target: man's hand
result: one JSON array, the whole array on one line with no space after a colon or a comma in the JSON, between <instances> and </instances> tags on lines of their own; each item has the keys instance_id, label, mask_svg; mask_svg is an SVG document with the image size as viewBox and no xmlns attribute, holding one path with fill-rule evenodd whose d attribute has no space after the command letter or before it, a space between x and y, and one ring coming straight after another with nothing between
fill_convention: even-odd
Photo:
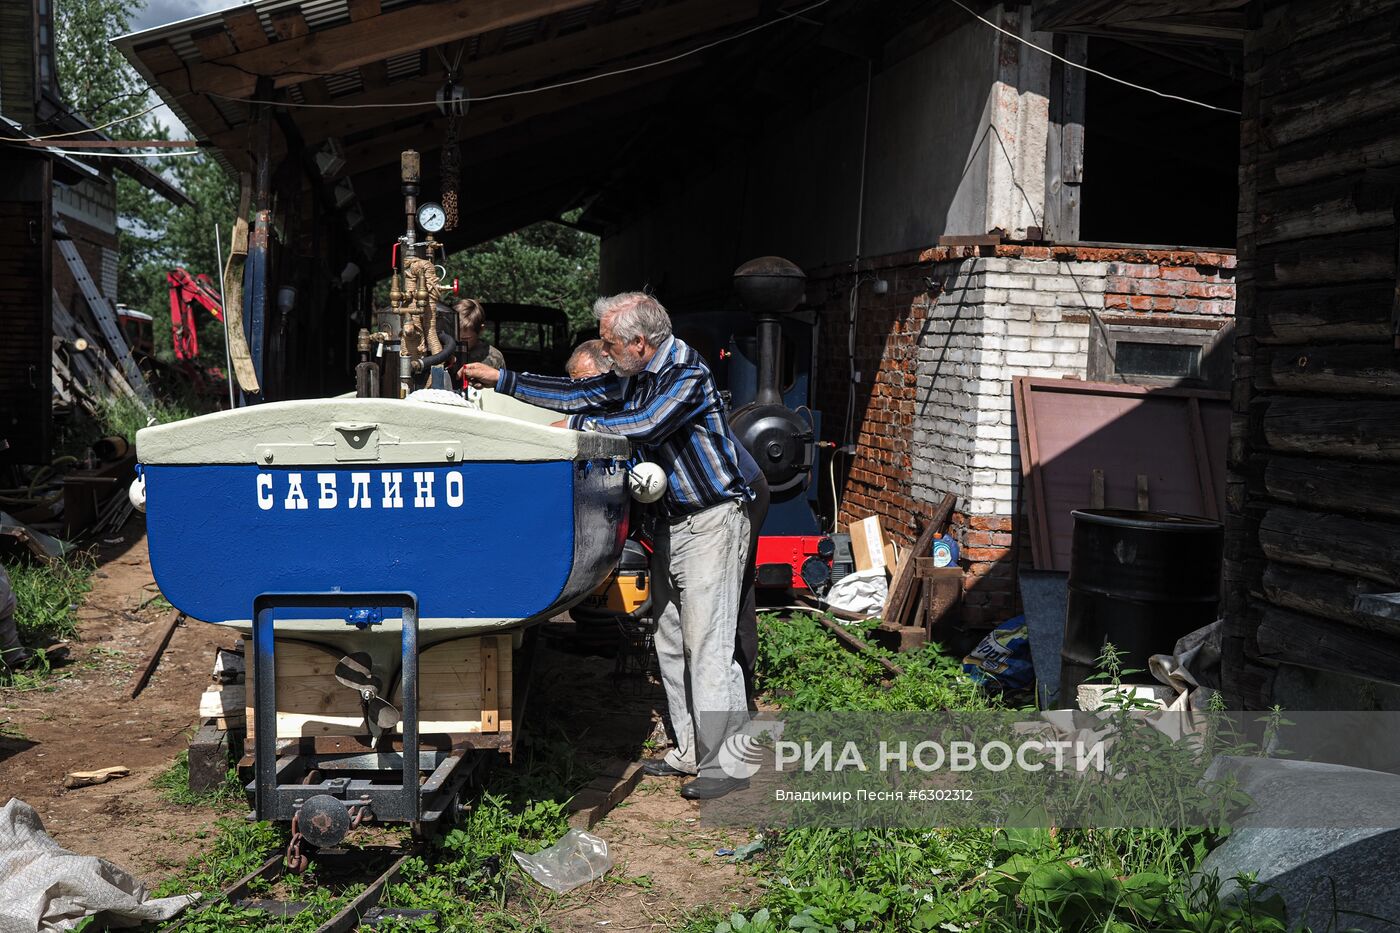
<instances>
[{"instance_id":1,"label":"man's hand","mask_svg":"<svg viewBox=\"0 0 1400 933\"><path fill-rule=\"evenodd\" d=\"M465 385L468 381L475 387L485 386L495 388L499 378L499 370L483 363L468 363L459 368L458 375Z\"/></svg>"}]
</instances>

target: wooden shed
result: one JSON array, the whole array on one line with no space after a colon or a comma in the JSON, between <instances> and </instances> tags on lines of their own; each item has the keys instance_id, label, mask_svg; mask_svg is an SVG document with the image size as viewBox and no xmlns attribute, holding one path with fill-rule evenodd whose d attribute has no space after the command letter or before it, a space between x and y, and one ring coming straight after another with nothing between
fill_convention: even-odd
<instances>
[{"instance_id":1,"label":"wooden shed","mask_svg":"<svg viewBox=\"0 0 1400 933\"><path fill-rule=\"evenodd\" d=\"M1361 597L1400 591L1400 283L1396 282L1400 196L1400 0L1345 0L1329 3L1293 2L1261 3L1245 42L1247 77L1243 124L1236 350L1227 566L1227 673L1234 696L1253 707L1277 702L1292 708L1397 708L1400 682L1400 605Z\"/></svg>"},{"instance_id":2,"label":"wooden shed","mask_svg":"<svg viewBox=\"0 0 1400 933\"><path fill-rule=\"evenodd\" d=\"M1249 707L1369 709L1400 707L1400 599L1386 596L1400 590L1400 238L1400 0L1253 0L1179 0L1109 3L1098 0L1036 0L1037 27L1117 36L1174 35L1184 41L1212 36L1242 49L1244 73L1233 372L1233 418L1229 455L1223 687L1233 703Z\"/></svg>"}]
</instances>

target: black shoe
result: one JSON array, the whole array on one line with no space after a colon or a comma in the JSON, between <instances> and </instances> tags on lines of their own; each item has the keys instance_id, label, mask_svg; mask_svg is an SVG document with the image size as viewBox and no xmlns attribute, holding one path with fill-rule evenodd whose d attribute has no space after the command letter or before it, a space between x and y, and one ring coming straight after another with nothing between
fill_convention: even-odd
<instances>
[{"instance_id":1,"label":"black shoe","mask_svg":"<svg viewBox=\"0 0 1400 933\"><path fill-rule=\"evenodd\" d=\"M643 758L640 763L642 772L648 776L669 777L683 776L687 777L692 776L689 772L685 772L670 765L664 758Z\"/></svg>"},{"instance_id":2,"label":"black shoe","mask_svg":"<svg viewBox=\"0 0 1400 933\"><path fill-rule=\"evenodd\" d=\"M745 790L751 785L748 778L712 778L698 777L683 786L680 792L681 796L687 799L698 800L716 799L722 797L735 790Z\"/></svg>"}]
</instances>

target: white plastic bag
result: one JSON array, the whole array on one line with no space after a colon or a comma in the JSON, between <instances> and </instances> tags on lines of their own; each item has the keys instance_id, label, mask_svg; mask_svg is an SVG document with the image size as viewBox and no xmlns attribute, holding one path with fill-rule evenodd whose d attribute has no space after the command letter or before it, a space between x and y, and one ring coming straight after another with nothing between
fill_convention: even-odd
<instances>
[{"instance_id":1,"label":"white plastic bag","mask_svg":"<svg viewBox=\"0 0 1400 933\"><path fill-rule=\"evenodd\" d=\"M603 839L578 829L571 829L552 846L530 855L517 851L512 853L518 864L535 880L556 893L562 894L601 877L612 867L613 861L609 854L607 844Z\"/></svg>"},{"instance_id":2,"label":"white plastic bag","mask_svg":"<svg viewBox=\"0 0 1400 933\"><path fill-rule=\"evenodd\" d=\"M882 610L887 594L888 585L885 568L871 568L850 574L833 584L826 597L827 605L847 612L871 616L878 615Z\"/></svg>"}]
</instances>

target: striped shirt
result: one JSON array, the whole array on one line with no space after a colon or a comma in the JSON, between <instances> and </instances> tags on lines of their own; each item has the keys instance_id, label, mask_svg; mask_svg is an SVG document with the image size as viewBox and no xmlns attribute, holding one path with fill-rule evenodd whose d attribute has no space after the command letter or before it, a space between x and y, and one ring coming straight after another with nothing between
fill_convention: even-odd
<instances>
[{"instance_id":1,"label":"striped shirt","mask_svg":"<svg viewBox=\"0 0 1400 933\"><path fill-rule=\"evenodd\" d=\"M495 390L548 409L569 413L568 427L578 430L596 430L625 436L638 446L643 456L663 467L669 483L661 504L668 518L676 518L731 500L748 500L752 495L741 474L736 446L728 427L721 400L711 372L697 352L678 338L670 337L658 349L643 371L630 378L610 373L580 380L501 371Z\"/></svg>"}]
</instances>

